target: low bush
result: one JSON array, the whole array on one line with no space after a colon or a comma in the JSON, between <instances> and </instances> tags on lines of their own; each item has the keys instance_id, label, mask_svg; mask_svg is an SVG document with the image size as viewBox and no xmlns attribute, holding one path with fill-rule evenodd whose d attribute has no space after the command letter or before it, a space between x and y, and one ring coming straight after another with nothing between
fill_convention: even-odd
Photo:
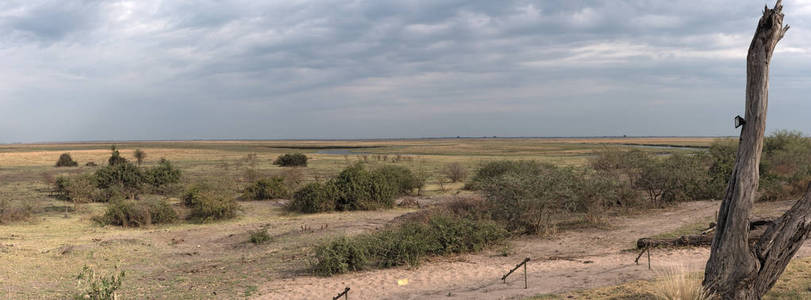
<instances>
[{"instance_id":1,"label":"low bush","mask_svg":"<svg viewBox=\"0 0 811 300\"><path fill-rule=\"evenodd\" d=\"M441 172L447 179L454 183L464 181L467 177L467 169L460 163L450 163L444 166Z\"/></svg>"},{"instance_id":2,"label":"low bush","mask_svg":"<svg viewBox=\"0 0 811 300\"><path fill-rule=\"evenodd\" d=\"M311 183L298 190L293 196L291 201L286 206L287 210L308 213L313 213L331 211L335 209L335 200L334 196L337 192L334 191L335 186L333 185L318 183Z\"/></svg>"},{"instance_id":3,"label":"low bush","mask_svg":"<svg viewBox=\"0 0 811 300\"><path fill-rule=\"evenodd\" d=\"M540 165L534 161L517 161L504 160L500 161L493 161L485 163L478 168L470 182L465 185L465 189L472 190L477 190L481 189L483 183L507 173L524 174L531 175L540 173Z\"/></svg>"},{"instance_id":4,"label":"low bush","mask_svg":"<svg viewBox=\"0 0 811 300\"><path fill-rule=\"evenodd\" d=\"M279 156L272 164L277 165L284 167L307 167L307 160L308 160L307 156L301 153L293 153L291 154L284 154Z\"/></svg>"},{"instance_id":5,"label":"low bush","mask_svg":"<svg viewBox=\"0 0 811 300\"><path fill-rule=\"evenodd\" d=\"M334 189L336 209L344 211L349 210L372 210L382 208L392 208L394 203L394 198L397 193L397 186L386 177L381 174L367 171L362 164L355 164L342 171L339 175L328 182L325 186L330 189Z\"/></svg>"},{"instance_id":6,"label":"low bush","mask_svg":"<svg viewBox=\"0 0 811 300\"><path fill-rule=\"evenodd\" d=\"M59 156L58 160L55 165L57 167L74 167L78 166L78 162L74 161L69 153L64 153Z\"/></svg>"},{"instance_id":7,"label":"low bush","mask_svg":"<svg viewBox=\"0 0 811 300\"><path fill-rule=\"evenodd\" d=\"M271 238L267 231L268 230L265 228L253 231L249 231L249 240L250 242L258 245L270 241Z\"/></svg>"},{"instance_id":8,"label":"low bush","mask_svg":"<svg viewBox=\"0 0 811 300\"><path fill-rule=\"evenodd\" d=\"M342 237L326 243L316 248L313 263L313 270L317 274L326 276L364 269L372 265L384 268L403 265L417 266L425 257L479 251L506 238L506 231L495 223L482 220L471 220L444 214L432 214L425 222L411 221L375 232L350 238Z\"/></svg>"},{"instance_id":9,"label":"low bush","mask_svg":"<svg viewBox=\"0 0 811 300\"><path fill-rule=\"evenodd\" d=\"M402 195L411 194L414 190L422 187L423 183L416 177L412 171L405 167L399 166L385 166L374 170L372 175L376 177L382 177L396 188L397 195Z\"/></svg>"},{"instance_id":10,"label":"low bush","mask_svg":"<svg viewBox=\"0 0 811 300\"><path fill-rule=\"evenodd\" d=\"M178 218L177 214L171 206L163 199L154 199L152 200L143 200L139 201L131 200L114 200L110 202L104 215L94 218L99 223L105 225L113 225L127 227L135 227L148 226L154 224L162 224L175 222Z\"/></svg>"},{"instance_id":11,"label":"low bush","mask_svg":"<svg viewBox=\"0 0 811 300\"><path fill-rule=\"evenodd\" d=\"M291 195L285 184L285 180L283 177L275 176L273 177L260 179L249 185L243 190L243 198L247 200L257 200L280 199L287 198Z\"/></svg>"},{"instance_id":12,"label":"low bush","mask_svg":"<svg viewBox=\"0 0 811 300\"><path fill-rule=\"evenodd\" d=\"M314 255L314 259L312 263L312 267L315 273L323 276L327 276L362 270L368 265L368 259L369 245L366 244L366 235L352 238L342 237L328 242L315 248Z\"/></svg>"},{"instance_id":13,"label":"low bush","mask_svg":"<svg viewBox=\"0 0 811 300\"><path fill-rule=\"evenodd\" d=\"M183 204L192 209L188 219L199 222L207 222L220 220L234 218L240 209L239 204L234 197L230 196L227 190L216 187L209 183L201 182L195 184L188 188L182 197Z\"/></svg>"},{"instance_id":14,"label":"low bush","mask_svg":"<svg viewBox=\"0 0 811 300\"><path fill-rule=\"evenodd\" d=\"M85 265L82 270L77 276L78 286L82 290L73 296L73 300L83 300L87 299L94 300L110 300L119 299L115 292L121 288L123 280L125 276L124 270L117 274L114 273L108 276L98 276L93 269Z\"/></svg>"},{"instance_id":15,"label":"low bush","mask_svg":"<svg viewBox=\"0 0 811 300\"><path fill-rule=\"evenodd\" d=\"M111 155L108 159L108 164L109 166L113 166L119 164L128 163L128 160L120 155L120 153L115 145L111 145Z\"/></svg>"},{"instance_id":16,"label":"low bush","mask_svg":"<svg viewBox=\"0 0 811 300\"><path fill-rule=\"evenodd\" d=\"M554 216L577 212L585 213L598 218L607 208L627 206L638 203L639 196L626 181L619 180L607 172L590 172L573 168L539 164L534 171L508 172L480 183L483 196L492 219L503 224L510 231L534 234L540 233L547 234L555 232Z\"/></svg>"},{"instance_id":17,"label":"low bush","mask_svg":"<svg viewBox=\"0 0 811 300\"><path fill-rule=\"evenodd\" d=\"M165 186L179 183L183 173L169 161L163 158L161 158L157 166L144 170L144 181L154 189L159 189Z\"/></svg>"},{"instance_id":18,"label":"low bush","mask_svg":"<svg viewBox=\"0 0 811 300\"><path fill-rule=\"evenodd\" d=\"M129 162L125 161L112 164L96 170L95 174L95 178L98 188L103 189L108 189L115 186L121 189L122 192L129 197L132 198L141 193L145 181L145 177L141 169Z\"/></svg>"}]
</instances>

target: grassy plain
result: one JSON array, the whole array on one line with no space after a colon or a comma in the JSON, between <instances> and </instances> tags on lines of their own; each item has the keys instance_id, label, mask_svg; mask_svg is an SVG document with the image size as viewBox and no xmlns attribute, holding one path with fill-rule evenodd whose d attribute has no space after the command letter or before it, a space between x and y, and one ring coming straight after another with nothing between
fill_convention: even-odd
<instances>
[{"instance_id":1,"label":"grassy plain","mask_svg":"<svg viewBox=\"0 0 811 300\"><path fill-rule=\"evenodd\" d=\"M396 217L415 210L402 208L384 211L335 213L303 215L285 213L277 201L242 202L243 209L238 219L202 225L184 223L135 229L97 226L89 219L103 210L104 204L83 204L74 212L72 204L49 197L50 183L58 175L94 172L96 167L84 166L88 162L105 165L111 143L29 144L0 145L0 199L34 206L34 215L29 221L0 225L0 287L0 298L59 298L76 291L75 277L84 265L92 266L102 274L119 269L127 272L121 294L125 298L233 298L254 296L260 284L277 279L294 277L306 273L308 249L320 240L336 235L362 232L381 227ZM257 157L255 168L262 175L280 174L285 171L271 163L279 154L304 151L310 158L309 166L302 171L305 180L316 180L334 175L349 164L362 160L371 165L398 164L429 175L425 196L460 193L461 183L449 184L441 181L439 170L448 163L459 162L472 171L480 162L503 159L534 160L562 165L584 165L595 151L609 147L636 148L656 153L669 153L694 149L672 148L667 145L706 147L717 138L576 138L570 139L483 138L477 139L364 140L358 141L188 141L116 142L123 156L131 159L135 148L147 152L146 167L155 164L159 158L168 158L184 172L184 182L211 177L232 179L239 183L249 163L244 158L254 152ZM248 242L248 231L266 227L271 236L270 243L255 245ZM81 166L76 168L54 168L55 161L62 152L69 152ZM180 210L178 198L171 201Z\"/></svg>"}]
</instances>

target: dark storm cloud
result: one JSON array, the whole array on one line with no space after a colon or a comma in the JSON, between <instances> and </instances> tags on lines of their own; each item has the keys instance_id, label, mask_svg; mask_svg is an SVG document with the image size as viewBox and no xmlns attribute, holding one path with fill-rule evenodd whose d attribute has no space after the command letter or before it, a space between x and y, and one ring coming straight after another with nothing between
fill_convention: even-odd
<instances>
[{"instance_id":1,"label":"dark storm cloud","mask_svg":"<svg viewBox=\"0 0 811 300\"><path fill-rule=\"evenodd\" d=\"M607 135L732 135L730 117L743 112L744 54L764 1L309 1L24 1L0 3L0 124L0 142L90 139L274 138L329 138L510 135L521 136ZM786 23L793 25L773 58L770 127L811 130L804 118L811 106L803 99L808 92L811 2L785 1Z\"/></svg>"}]
</instances>

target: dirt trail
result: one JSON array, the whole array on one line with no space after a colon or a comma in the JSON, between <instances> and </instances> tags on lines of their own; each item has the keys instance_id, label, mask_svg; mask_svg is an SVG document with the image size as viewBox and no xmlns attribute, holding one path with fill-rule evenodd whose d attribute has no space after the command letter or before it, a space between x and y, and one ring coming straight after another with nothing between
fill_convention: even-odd
<instances>
[{"instance_id":1,"label":"dirt trail","mask_svg":"<svg viewBox=\"0 0 811 300\"><path fill-rule=\"evenodd\" d=\"M508 299L619 284L624 282L658 277L667 269L678 267L700 270L708 258L709 248L689 248L652 251L652 270L648 270L646 258L641 259L639 266L633 263L638 252L627 250L633 248L638 238L673 231L684 225L702 221L713 216L720 202L716 201L687 202L676 208L652 211L629 217L618 217L611 220L615 227L609 230L589 229L565 232L555 239L526 238L511 242L513 252L506 258L496 251L433 260L413 269L398 268L340 275L327 278L317 277L299 277L270 282L261 288L262 294L258 299L328 299L347 287L351 288L351 298L359 299ZM527 266L529 289L523 289L522 271L512 275L505 284L499 278L506 272L525 257L533 258ZM792 203L769 204L758 212L763 215L773 215L788 208ZM805 256L811 254L807 246L798 255ZM398 286L398 281L406 280L408 284Z\"/></svg>"}]
</instances>

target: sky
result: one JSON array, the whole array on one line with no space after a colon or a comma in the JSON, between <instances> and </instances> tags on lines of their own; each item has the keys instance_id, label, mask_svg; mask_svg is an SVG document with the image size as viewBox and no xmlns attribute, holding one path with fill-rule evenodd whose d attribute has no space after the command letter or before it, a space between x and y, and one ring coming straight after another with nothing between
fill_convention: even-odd
<instances>
[{"instance_id":1,"label":"sky","mask_svg":"<svg viewBox=\"0 0 811 300\"><path fill-rule=\"evenodd\" d=\"M0 4L0 143L101 140L234 139L316 139L486 136L737 136L732 117L744 113L745 55L764 5L774 1L752 0L684 1L624 0L588 1L334 0L77 1L3 0ZM774 53L771 66L768 130L789 129L811 133L811 83L811 1L784 0L785 23L792 26Z\"/></svg>"}]
</instances>

